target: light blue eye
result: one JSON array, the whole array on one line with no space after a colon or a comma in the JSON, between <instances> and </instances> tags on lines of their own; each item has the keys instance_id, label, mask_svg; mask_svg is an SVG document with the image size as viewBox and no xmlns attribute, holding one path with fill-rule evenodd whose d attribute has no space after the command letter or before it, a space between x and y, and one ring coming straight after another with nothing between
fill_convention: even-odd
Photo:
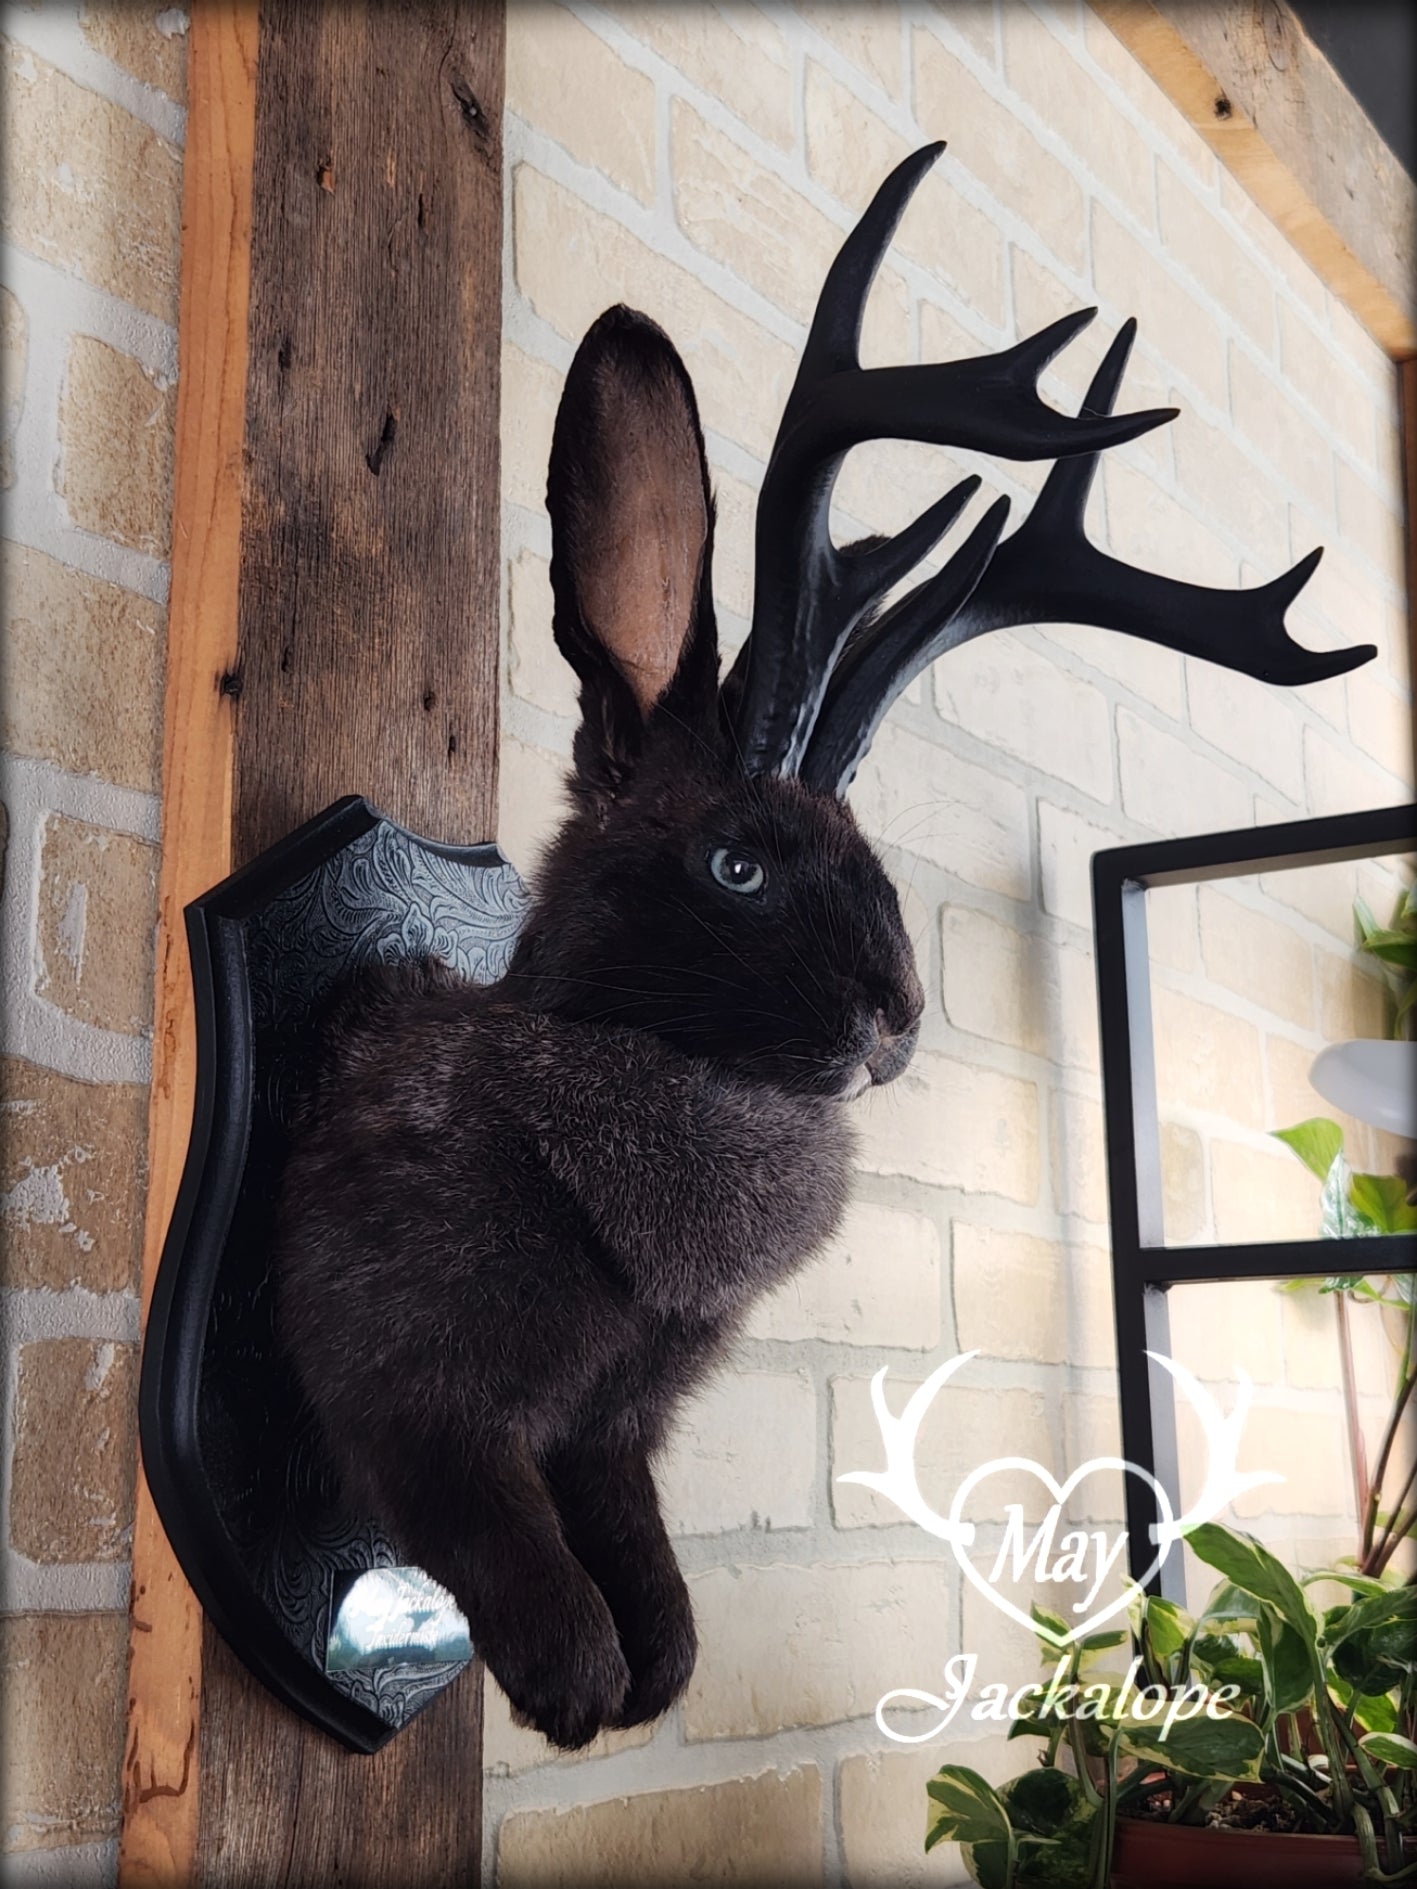
<instances>
[{"instance_id":1,"label":"light blue eye","mask_svg":"<svg viewBox=\"0 0 1417 1889\"><path fill-rule=\"evenodd\" d=\"M766 883L766 872L763 866L750 855L729 846L721 846L712 852L709 858L709 869L715 880L727 890L748 894L760 893Z\"/></svg>"}]
</instances>

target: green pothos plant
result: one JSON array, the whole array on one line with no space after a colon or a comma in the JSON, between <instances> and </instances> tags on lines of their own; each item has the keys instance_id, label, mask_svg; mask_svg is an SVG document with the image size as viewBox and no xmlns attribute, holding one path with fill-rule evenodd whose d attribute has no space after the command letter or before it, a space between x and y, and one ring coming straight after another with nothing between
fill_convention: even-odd
<instances>
[{"instance_id":1,"label":"green pothos plant","mask_svg":"<svg viewBox=\"0 0 1417 1889\"><path fill-rule=\"evenodd\" d=\"M1417 1029L1417 883L1402 896L1391 926L1380 926L1363 899L1354 900L1354 915L1359 935L1360 949L1379 962L1384 971L1393 1007L1390 1035L1409 1040Z\"/></svg>"},{"instance_id":2,"label":"green pothos plant","mask_svg":"<svg viewBox=\"0 0 1417 1889\"><path fill-rule=\"evenodd\" d=\"M1346 1433L1360 1521L1356 1570L1371 1577L1388 1570L1402 1543L1417 1531L1417 1462L1410 1467L1395 1492L1386 1486L1397 1444L1417 1388L1417 1296L1413 1274L1331 1275L1316 1281L1288 1280L1282 1289L1294 1293L1316 1289L1334 1300L1338 1321ZM1325 1118L1316 1118L1276 1133L1321 1181L1321 1233L1328 1238L1417 1233L1417 1211L1403 1177L1352 1172L1346 1160L1341 1126ZM1365 1447L1351 1341L1350 1306L1367 1304L1381 1311L1396 1339L1397 1365L1392 1398L1378 1449L1370 1468Z\"/></svg>"},{"instance_id":3,"label":"green pothos plant","mask_svg":"<svg viewBox=\"0 0 1417 1889\"><path fill-rule=\"evenodd\" d=\"M971 1877L984 1889L1107 1889L1120 1817L1137 1817L1176 1824L1219 1824L1264 1814L1272 1828L1356 1837L1367 1883L1417 1884L1417 1588L1329 1568L1300 1581L1258 1541L1212 1522L1190 1531L1189 1545L1222 1576L1198 1618L1162 1597L1140 1596L1131 1615L1140 1668L1121 1675L1114 1669L1127 1632L1095 1632L1069 1649L1065 1667L1024 1697L1009 1736L1040 1743L1036 1763L997 1789L965 1766L945 1765L928 1783L927 1851L946 1839L960 1842ZM1169 1725L1154 1701L1187 1693L1197 1708ZM1327 1608L1315 1604L1314 1588L1337 1582L1348 1598ZM1054 1635L1064 1631L1061 1619L1035 1607L1035 1621ZM1045 1666L1056 1667L1056 1643L1040 1634Z\"/></svg>"},{"instance_id":4,"label":"green pothos plant","mask_svg":"<svg viewBox=\"0 0 1417 1889\"><path fill-rule=\"evenodd\" d=\"M1337 1317L1347 1440L1360 1520L1360 1536L1355 1565L1363 1575L1382 1575L1417 1527L1417 1466L1408 1473L1395 1495L1386 1487L1395 1445L1417 1388L1417 1296L1412 1273L1384 1275L1347 1274L1286 1282L1282 1290L1296 1293L1315 1290L1333 1300ZM1320 1116L1275 1133L1321 1182L1320 1234L1329 1238L1354 1238L1417 1233L1417 1208L1407 1179L1400 1175L1355 1172L1347 1162L1341 1126ZM1380 927L1364 900L1355 900L1354 915L1360 950L1379 961L1387 978L1390 1001L1390 1035L1401 1040L1410 1037L1417 1022L1417 888L1403 894L1390 927ZM1351 1342L1350 1307L1364 1304L1377 1308L1395 1333L1398 1362L1391 1406L1371 1469L1366 1456Z\"/></svg>"}]
</instances>

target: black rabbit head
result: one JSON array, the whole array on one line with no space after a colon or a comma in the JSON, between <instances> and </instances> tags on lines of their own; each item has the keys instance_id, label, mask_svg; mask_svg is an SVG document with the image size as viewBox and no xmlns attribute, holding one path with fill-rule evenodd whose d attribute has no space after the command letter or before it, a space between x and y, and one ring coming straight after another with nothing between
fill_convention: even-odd
<instances>
[{"instance_id":1,"label":"black rabbit head","mask_svg":"<svg viewBox=\"0 0 1417 1889\"><path fill-rule=\"evenodd\" d=\"M858 353L866 298L902 213L944 146L933 143L903 160L883 183L829 269L763 479L758 505L752 630L721 686L711 592L713 509L693 391L678 353L652 321L623 307L610 310L588 332L569 371L555 430L549 481L556 642L581 681L571 817L550 851L513 966L533 1002L577 1015L618 1021L794 1090L840 1093L899 1074L914 1048L923 999L894 891L841 798L890 704L930 663L965 640L1008 626L1058 620L1110 626L1287 685L1338 675L1373 656L1372 646L1311 653L1288 637L1283 614L1317 562L1318 552L1261 588L1229 594L1124 567L1087 542L1082 520L1099 453L1174 418L1174 410L1112 412L1136 324L1125 322L1097 371L1078 417L1061 414L1038 396L1037 375L1097 311L1074 313L994 356L864 369ZM997 499L934 573L886 601L938 543L981 486L971 474L891 538L837 547L829 527L833 485L851 447L885 437L996 453L1009 459L1059 459L1025 523L1004 539L1010 501Z\"/></svg>"},{"instance_id":2,"label":"black rabbit head","mask_svg":"<svg viewBox=\"0 0 1417 1889\"><path fill-rule=\"evenodd\" d=\"M556 643L580 679L581 722L574 741L573 812L554 840L536 881L536 900L511 969L528 999L565 1015L649 1031L685 1054L719 1061L744 1076L797 1093L848 1094L899 1075L913 1052L924 1000L894 887L838 795L785 775L749 772L741 755L732 712L736 683L721 688L711 585L713 507L694 393L681 359L663 332L643 315L616 307L588 331L569 372L555 428L548 485Z\"/></svg>"}]
</instances>

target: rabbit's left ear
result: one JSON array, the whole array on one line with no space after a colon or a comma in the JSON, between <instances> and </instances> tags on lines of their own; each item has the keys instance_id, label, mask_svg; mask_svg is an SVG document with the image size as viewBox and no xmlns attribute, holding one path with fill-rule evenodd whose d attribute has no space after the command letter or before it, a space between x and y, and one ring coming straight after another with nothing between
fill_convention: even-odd
<instances>
[{"instance_id":1,"label":"rabbit's left ear","mask_svg":"<svg viewBox=\"0 0 1417 1889\"><path fill-rule=\"evenodd\" d=\"M548 477L555 641L581 681L582 725L575 742L576 765L586 785L611 792L634 766L649 719L658 708L707 733L716 715L718 662L710 579L713 511L698 415L691 383L677 351L656 324L633 310L616 306L600 317L582 341L567 377L556 421Z\"/></svg>"}]
</instances>

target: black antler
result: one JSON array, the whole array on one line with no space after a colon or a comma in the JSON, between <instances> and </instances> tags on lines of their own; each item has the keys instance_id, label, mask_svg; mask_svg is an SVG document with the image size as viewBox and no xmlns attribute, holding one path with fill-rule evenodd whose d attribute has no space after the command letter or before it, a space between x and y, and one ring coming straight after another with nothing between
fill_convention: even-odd
<instances>
[{"instance_id":1,"label":"black antler","mask_svg":"<svg viewBox=\"0 0 1417 1889\"><path fill-rule=\"evenodd\" d=\"M1283 625L1287 609L1321 559L1319 548L1270 583L1245 591L1196 585L1136 569L1101 552L1085 537L1084 513L1099 459L1095 452L1058 462L1022 525L989 555L952 617L893 610L852 638L833 672L799 773L809 783L844 793L889 706L915 675L950 648L988 631L1035 622L1075 622L1118 630L1280 685L1293 686L1341 675L1377 654L1371 644L1329 652L1310 651L1291 639ZM1082 401L1085 414L1110 414L1135 336L1137 323L1129 319L1118 332ZM969 542L955 557L966 559Z\"/></svg>"},{"instance_id":2,"label":"black antler","mask_svg":"<svg viewBox=\"0 0 1417 1889\"><path fill-rule=\"evenodd\" d=\"M1269 585L1246 591L1215 590L1136 570L1098 551L1086 538L1082 520L1099 452L1175 417L1175 409L1111 415L1136 326L1128 321L1113 342L1075 419L1046 406L1035 389L1039 372L1097 311L1074 314L998 355L939 365L863 370L857 352L866 295L905 205L943 146L936 143L907 159L887 179L831 267L767 470L758 507L753 629L725 687L744 765L751 772L796 773L813 785L844 792L888 707L915 674L952 646L989 630L1036 621L1073 621L1121 630L1280 684L1295 685L1340 674L1374 655L1371 645L1326 653L1305 650L1284 631L1284 613L1319 559L1317 550ZM979 486L967 478L893 539L855 551L835 548L828 527L831 491L845 452L868 438L901 438L982 450L1008 458L1059 458L1022 527L1000 544L1009 501L998 500L942 570L873 619L880 598L927 553Z\"/></svg>"},{"instance_id":3,"label":"black antler","mask_svg":"<svg viewBox=\"0 0 1417 1889\"><path fill-rule=\"evenodd\" d=\"M1019 460L1091 452L1131 439L1172 417L1170 409L1116 417L1071 418L1044 404L1036 390L1038 374L1096 311L1068 316L1007 351L957 362L866 370L859 364L859 339L866 298L897 224L919 182L945 147L938 142L910 156L887 178L831 266L765 474L757 515L753 627L728 684L743 764L749 772L797 772L832 668L852 633L886 592L924 557L977 489L978 479L963 481L894 538L856 554L837 550L828 533L831 491L849 448L870 439L891 438L982 450ZM969 592L963 575L978 559L980 545L971 538L972 554L931 581L935 610L957 608ZM996 507L994 537L1004 521Z\"/></svg>"}]
</instances>

